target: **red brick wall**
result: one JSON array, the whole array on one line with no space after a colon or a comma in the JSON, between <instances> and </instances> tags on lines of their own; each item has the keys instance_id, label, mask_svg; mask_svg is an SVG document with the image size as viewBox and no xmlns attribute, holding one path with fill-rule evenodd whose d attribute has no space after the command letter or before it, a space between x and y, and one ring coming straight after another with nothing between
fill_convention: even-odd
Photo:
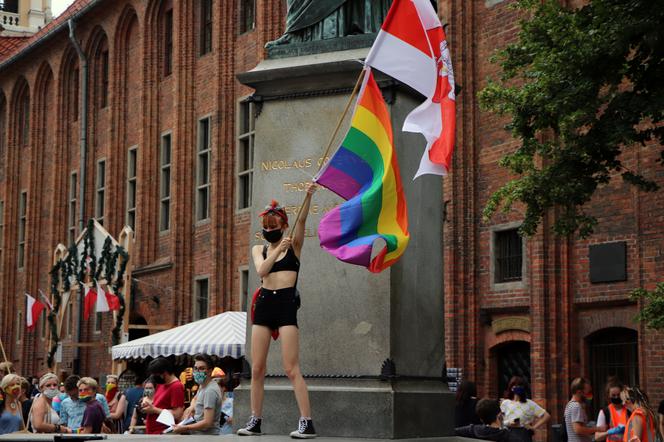
<instances>
[{"instance_id":1,"label":"red brick wall","mask_svg":"<svg viewBox=\"0 0 664 442\"><path fill-rule=\"evenodd\" d=\"M214 0L212 52L199 57L199 3L194 1L161 2L157 0L129 0L120 2L107 1L78 20L75 34L89 57L90 89L86 207L86 218L93 215L96 161L105 157L107 175L104 225L116 236L125 222L127 149L138 145L138 191L135 251L132 257L137 283L134 316L143 316L149 325L178 325L192 320L194 279L201 276L209 276L210 314L240 308L238 267L248 265L250 213L236 211L235 190L235 113L238 100L252 92L238 83L234 75L252 68L264 57L264 44L282 33L285 5L280 0L257 0L256 29L237 36L238 11L233 2ZM6 147L2 157L7 171L0 183L0 200L5 203L4 237L0 284L2 294L0 334L9 356L24 375L45 370L46 341L39 339L39 330L25 335L24 324L16 324L17 310L25 310L24 292L48 291L53 248L60 242L66 243L69 173L79 171L80 119L74 121L67 97L69 92L68 73L79 63L65 32L61 32L7 68L0 74L0 94L6 101ZM210 220L196 223L193 211L196 137L198 119L210 115L212 148ZM167 232L159 232L159 178L158 159L160 136L164 131L172 131L171 226ZM31 131L29 147L16 147L15 113L17 85L25 77L31 100ZM174 22L173 73L165 78L162 73L160 13L172 3ZM18 196L21 189L29 190L28 219L25 269L16 272ZM103 109L97 106L99 78L93 50L100 45L108 46L110 63L109 104ZM81 349L82 372L97 376L111 369L105 348ZM93 334L91 324L83 324L82 341L110 341L111 317L104 317L102 334ZM66 338L63 370L70 372L74 349ZM21 344L15 340L17 326L24 334ZM150 272L149 267L166 263L166 268Z\"/></svg>"},{"instance_id":2,"label":"red brick wall","mask_svg":"<svg viewBox=\"0 0 664 442\"><path fill-rule=\"evenodd\" d=\"M518 30L515 12L507 7L511 2L466 2L451 0L441 2L441 12L450 24L447 34L451 42L456 78L463 88L457 103L457 145L452 172L444 181L444 200L449 201L444 226L446 359L448 367L462 367L466 378L477 382L480 396L498 394L494 347L502 343L516 340L529 341L531 346L531 379L534 398L551 412L554 422L559 421L572 377L590 375L587 337L605 327L623 327L638 331L640 384L648 391L654 404L664 398L664 334L651 332L633 321L638 308L627 299L629 291L637 287L653 288L663 274L664 229L661 223L664 212L663 192L644 193L624 184L618 176L598 192L588 208L589 213L598 217L600 223L595 234L586 240L554 237L549 230L556 215L554 210L546 216L538 233L526 241L526 271L521 289L497 290L490 281L492 227L522 220L524 209L518 205L508 214L499 213L488 223L483 222L481 213L490 195L511 177L498 164L499 159L519 145L503 128L507 120L479 111L475 94L485 86L488 78L498 78L498 67L488 61L495 49L515 40ZM589 245L624 240L627 244L627 281L607 284L591 284L589 276ZM656 162L658 146L648 146L624 154L625 165L664 185L664 170ZM531 332L509 331L495 334L489 324L497 317L527 315L531 321Z\"/></svg>"}]
</instances>

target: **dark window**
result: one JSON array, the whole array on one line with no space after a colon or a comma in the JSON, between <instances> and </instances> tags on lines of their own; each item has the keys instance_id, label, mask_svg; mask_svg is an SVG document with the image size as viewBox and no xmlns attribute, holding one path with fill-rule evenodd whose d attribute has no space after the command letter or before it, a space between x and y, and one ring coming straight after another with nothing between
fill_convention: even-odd
<instances>
[{"instance_id":1,"label":"dark window","mask_svg":"<svg viewBox=\"0 0 664 442\"><path fill-rule=\"evenodd\" d=\"M239 0L239 34L245 33L254 29L255 25L255 0Z\"/></svg>"},{"instance_id":2,"label":"dark window","mask_svg":"<svg viewBox=\"0 0 664 442\"><path fill-rule=\"evenodd\" d=\"M163 21L164 25L163 33L164 41L163 48L164 52L163 56L164 62L164 76L168 76L172 73L173 53L173 10L169 8L164 14L164 19Z\"/></svg>"},{"instance_id":3,"label":"dark window","mask_svg":"<svg viewBox=\"0 0 664 442\"><path fill-rule=\"evenodd\" d=\"M195 299L194 320L204 319L208 317L209 302L208 279L196 279L195 294L196 298Z\"/></svg>"},{"instance_id":4,"label":"dark window","mask_svg":"<svg viewBox=\"0 0 664 442\"><path fill-rule=\"evenodd\" d=\"M77 173L73 172L70 176L69 188L68 197L68 244L73 245L76 239L77 229L77 216L76 212L77 204Z\"/></svg>"},{"instance_id":5,"label":"dark window","mask_svg":"<svg viewBox=\"0 0 664 442\"><path fill-rule=\"evenodd\" d=\"M249 298L249 271L246 269L242 269L240 272L240 293L242 302L241 309L246 312L251 301Z\"/></svg>"},{"instance_id":6,"label":"dark window","mask_svg":"<svg viewBox=\"0 0 664 442\"><path fill-rule=\"evenodd\" d=\"M495 246L494 250L495 266L495 283L518 281L522 280L522 263L523 255L522 239L517 229L512 229L508 230L500 231L495 232Z\"/></svg>"},{"instance_id":7,"label":"dark window","mask_svg":"<svg viewBox=\"0 0 664 442\"><path fill-rule=\"evenodd\" d=\"M128 226L135 230L136 212L137 181L137 146L129 149L128 153L127 176L127 211L126 222Z\"/></svg>"},{"instance_id":8,"label":"dark window","mask_svg":"<svg viewBox=\"0 0 664 442\"><path fill-rule=\"evenodd\" d=\"M19 146L27 146L29 141L30 121L30 99L29 94L26 86L26 90L24 91L19 104L19 112L18 116L19 126Z\"/></svg>"},{"instance_id":9,"label":"dark window","mask_svg":"<svg viewBox=\"0 0 664 442\"><path fill-rule=\"evenodd\" d=\"M79 112L78 98L79 92L79 71L78 67L71 69L69 76L69 92L68 96L69 98L69 106L72 118L72 121L77 121Z\"/></svg>"},{"instance_id":10,"label":"dark window","mask_svg":"<svg viewBox=\"0 0 664 442\"><path fill-rule=\"evenodd\" d=\"M242 209L250 207L252 202L251 198L253 181L254 141L255 136L253 103L249 102L242 102L239 109L238 142L237 166L238 174L238 209Z\"/></svg>"},{"instance_id":11,"label":"dark window","mask_svg":"<svg viewBox=\"0 0 664 442\"><path fill-rule=\"evenodd\" d=\"M95 218L100 224L104 225L105 199L106 174L105 165L105 160L100 160L97 164L96 190L95 207Z\"/></svg>"},{"instance_id":12,"label":"dark window","mask_svg":"<svg viewBox=\"0 0 664 442\"><path fill-rule=\"evenodd\" d=\"M27 192L21 192L19 199L19 208L18 241L18 268L20 269L24 267L25 253L26 225L27 227Z\"/></svg>"},{"instance_id":13,"label":"dark window","mask_svg":"<svg viewBox=\"0 0 664 442\"><path fill-rule=\"evenodd\" d=\"M199 121L198 146L197 150L196 187L196 221L200 221L209 218L210 188L210 165L211 161L210 134L210 118L206 118Z\"/></svg>"},{"instance_id":14,"label":"dark window","mask_svg":"<svg viewBox=\"0 0 664 442\"><path fill-rule=\"evenodd\" d=\"M212 32L213 28L212 13L212 0L201 0L200 29L200 56L211 52L212 48Z\"/></svg>"},{"instance_id":15,"label":"dark window","mask_svg":"<svg viewBox=\"0 0 664 442\"><path fill-rule=\"evenodd\" d=\"M170 183L171 161L171 134L167 134L162 136L160 155L160 231L165 231L170 229Z\"/></svg>"},{"instance_id":16,"label":"dark window","mask_svg":"<svg viewBox=\"0 0 664 442\"><path fill-rule=\"evenodd\" d=\"M100 75L101 79L100 86L99 101L100 107L103 108L108 105L108 98L109 76L109 54L108 49L101 50L100 59Z\"/></svg>"},{"instance_id":17,"label":"dark window","mask_svg":"<svg viewBox=\"0 0 664 442\"><path fill-rule=\"evenodd\" d=\"M639 385L638 350L638 335L636 331L625 328L606 328L595 333L588 338L588 342L590 373L594 394L594 405L596 410L601 406L605 406L603 402L604 396L596 393L603 391L608 377L616 377L627 385Z\"/></svg>"},{"instance_id":18,"label":"dark window","mask_svg":"<svg viewBox=\"0 0 664 442\"><path fill-rule=\"evenodd\" d=\"M0 0L0 11L8 12L17 14L19 11L19 0Z\"/></svg>"}]
</instances>

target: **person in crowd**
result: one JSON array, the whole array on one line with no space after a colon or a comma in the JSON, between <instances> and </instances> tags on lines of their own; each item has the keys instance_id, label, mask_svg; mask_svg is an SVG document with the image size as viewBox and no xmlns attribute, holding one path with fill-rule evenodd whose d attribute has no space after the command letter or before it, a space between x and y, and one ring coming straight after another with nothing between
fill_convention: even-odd
<instances>
[{"instance_id":1,"label":"person in crowd","mask_svg":"<svg viewBox=\"0 0 664 442\"><path fill-rule=\"evenodd\" d=\"M510 428L510 437L514 440L518 440L524 442L531 442L534 431L544 426L550 419L550 414L535 402L528 398L528 391L527 384L524 378L517 376L513 376L508 385L508 397L501 402L501 410L504 416L504 425Z\"/></svg>"},{"instance_id":2,"label":"person in crowd","mask_svg":"<svg viewBox=\"0 0 664 442\"><path fill-rule=\"evenodd\" d=\"M16 432L24 429L24 422L22 416L22 412L19 398L21 394L21 379L17 374L9 373L4 376L0 382L0 435Z\"/></svg>"},{"instance_id":3,"label":"person in crowd","mask_svg":"<svg viewBox=\"0 0 664 442\"><path fill-rule=\"evenodd\" d=\"M214 368L213 362L210 356L202 354L197 354L194 358L193 376L195 381L199 386L197 393L192 402L192 404L184 414L185 418L189 416L193 413L194 422L175 426L173 433L186 433L197 434L218 435L220 431L220 424L222 401L222 394L217 382L212 380L212 372Z\"/></svg>"},{"instance_id":4,"label":"person in crowd","mask_svg":"<svg viewBox=\"0 0 664 442\"><path fill-rule=\"evenodd\" d=\"M75 431L81 427L86 406L85 402L79 400L79 395L78 384L80 377L76 375L71 375L64 380L65 387L68 397L63 400L61 405L60 424L64 425ZM106 402L104 395L97 393L95 398L101 405L104 411L105 417L110 417L110 411Z\"/></svg>"},{"instance_id":5,"label":"person in crowd","mask_svg":"<svg viewBox=\"0 0 664 442\"><path fill-rule=\"evenodd\" d=\"M591 427L587 426L588 420L584 405L585 398L584 394L586 381L582 378L577 378L572 381L570 389L571 391L571 398L566 407L564 413L565 426L568 440L568 442L591 442L594 434L601 429L594 426Z\"/></svg>"},{"instance_id":6,"label":"person in crowd","mask_svg":"<svg viewBox=\"0 0 664 442\"><path fill-rule=\"evenodd\" d=\"M172 363L168 358L160 357L150 362L148 366L148 371L154 376L154 380L157 384L155 394L153 399L144 398L142 402L142 411L147 415L145 421L147 434L160 434L169 427L161 423L157 422L157 418L163 410L169 410L177 422L181 419L184 409L184 387L180 381L174 374L174 368Z\"/></svg>"},{"instance_id":7,"label":"person in crowd","mask_svg":"<svg viewBox=\"0 0 664 442\"><path fill-rule=\"evenodd\" d=\"M595 441L599 442L605 440L619 442L623 437L624 428L631 413L623 404L621 393L625 386L617 379L610 379L606 387L606 392L608 400L608 405L600 410L597 419L597 426L601 431L595 433Z\"/></svg>"},{"instance_id":8,"label":"person in crowd","mask_svg":"<svg viewBox=\"0 0 664 442\"><path fill-rule=\"evenodd\" d=\"M106 376L105 393L105 397L108 403L111 414L113 414L117 406L120 394L118 386L119 379L117 375L110 374Z\"/></svg>"},{"instance_id":9,"label":"person in crowd","mask_svg":"<svg viewBox=\"0 0 664 442\"><path fill-rule=\"evenodd\" d=\"M143 382L143 396L134 407L131 415L131 419L129 427L129 433L136 434L145 434L145 419L146 415L143 411L142 402L144 397L149 400L153 400L155 391L156 384L151 377L150 377Z\"/></svg>"},{"instance_id":10,"label":"person in crowd","mask_svg":"<svg viewBox=\"0 0 664 442\"><path fill-rule=\"evenodd\" d=\"M484 398L477 403L475 411L482 424L471 424L455 428L455 435L457 436L501 442L509 442L509 430L502 427L502 420L503 418L499 402L495 400Z\"/></svg>"},{"instance_id":11,"label":"person in crowd","mask_svg":"<svg viewBox=\"0 0 664 442\"><path fill-rule=\"evenodd\" d=\"M456 401L454 419L455 428L462 427L472 424L479 424L480 420L476 413L477 397L476 386L474 382L472 382L467 380L460 383L456 393Z\"/></svg>"},{"instance_id":12,"label":"person in crowd","mask_svg":"<svg viewBox=\"0 0 664 442\"><path fill-rule=\"evenodd\" d=\"M128 429L130 425L133 412L136 406L143 396L143 386L140 378L136 377L133 387L127 389L120 394L115 411L111 413L111 417L117 424L117 432L122 433Z\"/></svg>"},{"instance_id":13,"label":"person in crowd","mask_svg":"<svg viewBox=\"0 0 664 442\"><path fill-rule=\"evenodd\" d=\"M39 383L39 378L32 375L29 379L31 383L31 386L30 397L34 399L40 392L38 385Z\"/></svg>"},{"instance_id":14,"label":"person in crowd","mask_svg":"<svg viewBox=\"0 0 664 442\"><path fill-rule=\"evenodd\" d=\"M18 398L21 403L22 413L24 424L27 429L28 423L28 419L31 408L32 408L33 400L30 396L29 393L31 386L29 381L21 376L21 396Z\"/></svg>"},{"instance_id":15,"label":"person in crowd","mask_svg":"<svg viewBox=\"0 0 664 442\"><path fill-rule=\"evenodd\" d=\"M60 424L60 418L57 412L52 408L52 401L59 393L58 387L59 383L58 377L52 373L46 373L39 379L39 389L42 393L35 398L30 415L30 423L32 427L32 431L36 433L70 433L71 431L68 427Z\"/></svg>"},{"instance_id":16,"label":"person in crowd","mask_svg":"<svg viewBox=\"0 0 664 442\"><path fill-rule=\"evenodd\" d=\"M247 436L262 434L261 429L266 363L271 337L281 336L282 359L284 370L292 384L300 414L298 428L289 434L294 438L315 438L316 434L311 416L311 411L308 390L300 369L299 358L299 332L297 320L297 312L300 300L296 287L300 266L301 252L305 236L305 226L312 196L318 187L314 184L309 184L292 239L284 235L289 227L286 211L273 200L260 215L263 219L263 237L270 245L257 245L252 248L252 256L255 268L261 280L261 287L255 302L251 335L252 368L251 387L251 408L252 414L246 425L236 433Z\"/></svg>"},{"instance_id":17,"label":"person in crowd","mask_svg":"<svg viewBox=\"0 0 664 442\"><path fill-rule=\"evenodd\" d=\"M649 405L647 394L637 387L627 387L621 393L621 397L625 406L630 410L631 414L629 419L626 424L623 439L624 442L638 441L643 442L656 442L658 435L661 441L662 435L659 430L655 413Z\"/></svg>"},{"instance_id":18,"label":"person in crowd","mask_svg":"<svg viewBox=\"0 0 664 442\"><path fill-rule=\"evenodd\" d=\"M223 422L220 430L220 434L233 434L232 424L233 426L233 404L234 400L233 385L233 381L231 373L228 373L225 377L220 380L220 387L222 390L222 416L221 421Z\"/></svg>"},{"instance_id":19,"label":"person in crowd","mask_svg":"<svg viewBox=\"0 0 664 442\"><path fill-rule=\"evenodd\" d=\"M96 399L97 395L98 384L95 379L88 377L83 377L77 382L78 390L78 395L79 401L85 403L85 408L82 420L81 425L77 432L83 434L92 434L101 433L106 416L104 409L100 402Z\"/></svg>"}]
</instances>

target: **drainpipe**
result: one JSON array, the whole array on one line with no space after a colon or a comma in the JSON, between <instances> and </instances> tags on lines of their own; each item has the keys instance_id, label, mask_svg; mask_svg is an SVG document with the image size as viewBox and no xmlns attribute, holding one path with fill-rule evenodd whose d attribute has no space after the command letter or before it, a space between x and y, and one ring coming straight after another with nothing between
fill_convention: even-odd
<instances>
[{"instance_id":1,"label":"drainpipe","mask_svg":"<svg viewBox=\"0 0 664 442\"><path fill-rule=\"evenodd\" d=\"M87 139L88 123L87 119L88 95L88 67L87 58L78 41L76 40L74 32L74 22L71 18L68 20L69 32L69 37L79 57L80 73L81 77L80 102L80 161L79 196L79 232L83 231L85 227L85 191L87 160ZM83 293L79 289L79 306L78 325L76 333L76 340L79 344L81 340L81 334L83 313ZM80 347L76 345L73 371L80 374Z\"/></svg>"}]
</instances>

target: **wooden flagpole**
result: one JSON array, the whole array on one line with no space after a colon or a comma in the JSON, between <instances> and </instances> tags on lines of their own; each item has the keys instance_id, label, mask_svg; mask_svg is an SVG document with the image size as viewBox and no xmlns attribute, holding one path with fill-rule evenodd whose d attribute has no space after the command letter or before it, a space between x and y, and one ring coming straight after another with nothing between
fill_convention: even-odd
<instances>
[{"instance_id":1,"label":"wooden flagpole","mask_svg":"<svg viewBox=\"0 0 664 442\"><path fill-rule=\"evenodd\" d=\"M331 136L324 153L317 172L318 173L322 168L339 131L344 120L353 102L354 98L357 94L364 77L366 69L363 68L360 73L343 112ZM293 232L298 222L306 200L306 194L305 196L305 200L301 203L295 221L292 225L289 232L288 237L292 237Z\"/></svg>"}]
</instances>

